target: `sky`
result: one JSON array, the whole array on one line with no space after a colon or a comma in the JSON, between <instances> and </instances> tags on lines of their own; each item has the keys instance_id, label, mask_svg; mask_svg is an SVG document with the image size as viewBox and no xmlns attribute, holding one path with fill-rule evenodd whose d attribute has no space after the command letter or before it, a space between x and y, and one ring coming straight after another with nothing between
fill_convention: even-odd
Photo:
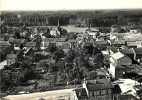
<instances>
[{"instance_id":1,"label":"sky","mask_svg":"<svg viewBox=\"0 0 142 100\"><path fill-rule=\"evenodd\" d=\"M40 10L50 10L48 11L55 10L82 10L87 9L91 10L94 9L92 10L101 9L137 9L142 8L142 0L0 0L0 9L1 11L4 10L12 11L19 10L17 11L22 10L26 11L29 10L35 10L33 11Z\"/></svg>"}]
</instances>

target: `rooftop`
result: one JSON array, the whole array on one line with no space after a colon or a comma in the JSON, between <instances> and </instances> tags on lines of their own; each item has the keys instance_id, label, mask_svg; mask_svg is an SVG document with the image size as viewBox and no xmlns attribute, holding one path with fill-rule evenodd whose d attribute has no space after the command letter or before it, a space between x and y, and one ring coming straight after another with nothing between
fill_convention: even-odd
<instances>
[{"instance_id":1,"label":"rooftop","mask_svg":"<svg viewBox=\"0 0 142 100\"><path fill-rule=\"evenodd\" d=\"M118 52L113 54L110 56L116 59L119 59L125 56L125 55L120 52Z\"/></svg>"},{"instance_id":2,"label":"rooftop","mask_svg":"<svg viewBox=\"0 0 142 100\"><path fill-rule=\"evenodd\" d=\"M136 48L135 47L133 52L133 49L131 48L129 49L121 49L120 51L124 54L134 54L134 52L135 51L136 54L142 54L142 48Z\"/></svg>"},{"instance_id":3,"label":"rooftop","mask_svg":"<svg viewBox=\"0 0 142 100\"><path fill-rule=\"evenodd\" d=\"M17 58L17 55L15 54L8 54L7 57L8 59L13 58Z\"/></svg>"},{"instance_id":4,"label":"rooftop","mask_svg":"<svg viewBox=\"0 0 142 100\"><path fill-rule=\"evenodd\" d=\"M95 80L88 80L87 82L87 86L88 90L92 91L90 90L96 90L105 89L112 88L112 84L111 84L109 79L99 79Z\"/></svg>"}]
</instances>

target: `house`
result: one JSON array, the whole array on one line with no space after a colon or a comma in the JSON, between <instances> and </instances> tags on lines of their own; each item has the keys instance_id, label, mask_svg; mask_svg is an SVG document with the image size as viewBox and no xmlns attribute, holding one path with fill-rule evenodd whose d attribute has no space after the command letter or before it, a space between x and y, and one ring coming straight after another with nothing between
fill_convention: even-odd
<instances>
[{"instance_id":1,"label":"house","mask_svg":"<svg viewBox=\"0 0 142 100\"><path fill-rule=\"evenodd\" d=\"M110 44L106 41L95 41L96 46L97 45L101 45L105 46L106 44L106 46Z\"/></svg>"},{"instance_id":2,"label":"house","mask_svg":"<svg viewBox=\"0 0 142 100\"><path fill-rule=\"evenodd\" d=\"M111 55L110 56L110 62L114 64L115 65L131 65L132 64L132 60L127 56L121 53L122 52L118 52L116 53L115 53Z\"/></svg>"},{"instance_id":3,"label":"house","mask_svg":"<svg viewBox=\"0 0 142 100\"><path fill-rule=\"evenodd\" d=\"M111 28L111 32L114 33L119 33L121 30L121 26L119 25L112 25Z\"/></svg>"},{"instance_id":4,"label":"house","mask_svg":"<svg viewBox=\"0 0 142 100\"><path fill-rule=\"evenodd\" d=\"M134 75L136 76L134 77L142 77L142 65L134 64L131 65L126 68L127 70L129 68L131 70L126 72L129 73L129 76Z\"/></svg>"},{"instance_id":5,"label":"house","mask_svg":"<svg viewBox=\"0 0 142 100\"><path fill-rule=\"evenodd\" d=\"M136 54L136 58L138 58L142 59L142 48L135 48L134 50Z\"/></svg>"},{"instance_id":6,"label":"house","mask_svg":"<svg viewBox=\"0 0 142 100\"><path fill-rule=\"evenodd\" d=\"M109 72L112 76L112 78L116 78L121 75L123 74L123 70L120 69L122 68L117 66L121 66L125 65L123 66L131 65L132 64L132 60L127 56L126 56L120 52L116 52L118 53L115 53L111 55L110 56L110 60L109 58L110 62L110 68L108 70ZM119 73L120 71L121 73L122 74Z\"/></svg>"},{"instance_id":7,"label":"house","mask_svg":"<svg viewBox=\"0 0 142 100\"><path fill-rule=\"evenodd\" d=\"M138 48L142 47L142 41L136 41L137 45L137 49Z\"/></svg>"},{"instance_id":8,"label":"house","mask_svg":"<svg viewBox=\"0 0 142 100\"><path fill-rule=\"evenodd\" d=\"M87 100L112 100L112 87L113 89L111 82L110 84L110 80L106 79L98 79L96 80L89 80L86 82L86 86L88 93L88 94L89 99Z\"/></svg>"},{"instance_id":9,"label":"house","mask_svg":"<svg viewBox=\"0 0 142 100\"><path fill-rule=\"evenodd\" d=\"M0 41L0 48L3 47L1 48L6 47L10 46L10 43L8 41Z\"/></svg>"},{"instance_id":10,"label":"house","mask_svg":"<svg viewBox=\"0 0 142 100\"><path fill-rule=\"evenodd\" d=\"M48 42L65 42L66 40L66 38L44 38L43 41Z\"/></svg>"},{"instance_id":11,"label":"house","mask_svg":"<svg viewBox=\"0 0 142 100\"><path fill-rule=\"evenodd\" d=\"M121 65L117 65L119 66L115 66L115 77L116 79L121 78L125 78L125 77L129 78L127 77L131 78L135 76L137 74L134 74L133 69L136 69L131 65L125 65L127 66L123 65L125 66Z\"/></svg>"},{"instance_id":12,"label":"house","mask_svg":"<svg viewBox=\"0 0 142 100\"><path fill-rule=\"evenodd\" d=\"M115 75L116 78L134 78L139 76L140 78L142 75L142 65L135 64L127 65L120 65L114 66L110 64L110 72L114 74L112 75Z\"/></svg>"},{"instance_id":13,"label":"house","mask_svg":"<svg viewBox=\"0 0 142 100\"><path fill-rule=\"evenodd\" d=\"M139 28L132 28L128 31L131 33L132 33L136 34L141 32L141 29Z\"/></svg>"},{"instance_id":14,"label":"house","mask_svg":"<svg viewBox=\"0 0 142 100\"><path fill-rule=\"evenodd\" d=\"M130 57L131 58L136 59L140 59L141 62L142 58L142 48L132 48L128 49L122 49L119 51L126 55Z\"/></svg>"},{"instance_id":15,"label":"house","mask_svg":"<svg viewBox=\"0 0 142 100\"><path fill-rule=\"evenodd\" d=\"M77 88L79 89L75 89L76 95L78 99L79 100L89 100L89 97L88 96L85 88Z\"/></svg>"},{"instance_id":16,"label":"house","mask_svg":"<svg viewBox=\"0 0 142 100\"><path fill-rule=\"evenodd\" d=\"M110 33L110 40L116 40L116 41L120 40L124 40L125 33L117 33L113 32L115 33Z\"/></svg>"},{"instance_id":17,"label":"house","mask_svg":"<svg viewBox=\"0 0 142 100\"><path fill-rule=\"evenodd\" d=\"M109 77L109 75L106 69L102 68L98 69L96 69L96 71L97 77L95 78L100 79L105 79Z\"/></svg>"},{"instance_id":18,"label":"house","mask_svg":"<svg viewBox=\"0 0 142 100\"><path fill-rule=\"evenodd\" d=\"M135 41L126 41L126 45L129 47L131 47L136 48L137 46L137 42Z\"/></svg>"},{"instance_id":19,"label":"house","mask_svg":"<svg viewBox=\"0 0 142 100\"><path fill-rule=\"evenodd\" d=\"M118 46L116 47L121 47L121 46L126 44L127 43L123 40L118 40L111 42L111 45Z\"/></svg>"},{"instance_id":20,"label":"house","mask_svg":"<svg viewBox=\"0 0 142 100\"><path fill-rule=\"evenodd\" d=\"M107 48L108 45L109 47L109 43L106 41L95 41L94 44L95 45L100 48L103 49Z\"/></svg>"},{"instance_id":21,"label":"house","mask_svg":"<svg viewBox=\"0 0 142 100\"><path fill-rule=\"evenodd\" d=\"M121 99L124 100L139 100L140 97L138 96L136 92L138 88L135 87L135 86L140 84L140 83L134 80L130 79L120 79L115 81L114 80L113 85L118 85L121 91L121 96L120 94L117 98L119 99L117 100L121 100L120 98L124 98L126 99Z\"/></svg>"},{"instance_id":22,"label":"house","mask_svg":"<svg viewBox=\"0 0 142 100\"><path fill-rule=\"evenodd\" d=\"M115 67L117 66L112 63L110 63L110 69L109 67L108 71L111 76L111 78L115 78Z\"/></svg>"},{"instance_id":23,"label":"house","mask_svg":"<svg viewBox=\"0 0 142 100\"><path fill-rule=\"evenodd\" d=\"M69 41L68 39L69 46L70 44L70 48L73 48L77 46L77 41L74 39L70 39Z\"/></svg>"},{"instance_id":24,"label":"house","mask_svg":"<svg viewBox=\"0 0 142 100\"><path fill-rule=\"evenodd\" d=\"M63 46L69 43L66 42L66 38L47 38L43 39L43 40L41 44L42 49L44 47L45 48L50 45L54 45L58 47L65 47Z\"/></svg>"},{"instance_id":25,"label":"house","mask_svg":"<svg viewBox=\"0 0 142 100\"><path fill-rule=\"evenodd\" d=\"M142 34L140 33L126 33L126 35L124 37L125 41L141 41L142 39Z\"/></svg>"},{"instance_id":26,"label":"house","mask_svg":"<svg viewBox=\"0 0 142 100\"><path fill-rule=\"evenodd\" d=\"M49 45L49 42L46 42L42 41L40 46L41 50L45 50Z\"/></svg>"},{"instance_id":27,"label":"house","mask_svg":"<svg viewBox=\"0 0 142 100\"><path fill-rule=\"evenodd\" d=\"M35 47L36 46L36 42L28 42L24 45L27 47Z\"/></svg>"},{"instance_id":28,"label":"house","mask_svg":"<svg viewBox=\"0 0 142 100\"><path fill-rule=\"evenodd\" d=\"M133 42L131 38L131 41L126 41L126 45L129 47L132 47L137 48L142 47L142 41L141 40L137 41L139 40L133 40Z\"/></svg>"},{"instance_id":29,"label":"house","mask_svg":"<svg viewBox=\"0 0 142 100\"><path fill-rule=\"evenodd\" d=\"M89 29L91 28L85 30L89 35L90 36L93 38L96 38L99 34L99 30L97 29Z\"/></svg>"},{"instance_id":30,"label":"house","mask_svg":"<svg viewBox=\"0 0 142 100\"><path fill-rule=\"evenodd\" d=\"M113 96L113 100L138 100L138 99L131 95L126 95L116 94L114 95Z\"/></svg>"}]
</instances>

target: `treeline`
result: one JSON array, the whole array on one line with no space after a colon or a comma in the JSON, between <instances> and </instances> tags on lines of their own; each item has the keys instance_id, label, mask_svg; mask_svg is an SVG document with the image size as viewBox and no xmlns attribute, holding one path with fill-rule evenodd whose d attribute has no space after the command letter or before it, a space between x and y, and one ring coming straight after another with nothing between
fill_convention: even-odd
<instances>
[{"instance_id":1,"label":"treeline","mask_svg":"<svg viewBox=\"0 0 142 100\"><path fill-rule=\"evenodd\" d=\"M83 12L78 12L58 13L54 14L42 13L38 14L38 12L35 12L31 14L25 12L24 14L20 13L21 14L15 13L10 13L2 14L0 17L2 21L4 21L5 24L11 26L18 26L23 24L29 26L44 26L49 25L54 26L59 24L64 26L65 25L69 25L84 26L84 27L87 26L91 25L93 27L109 27L112 25L117 24L122 25L126 25L130 23L141 24L142 24L142 15L141 13L137 14L133 12L121 13L119 11L107 12L102 12L98 11L94 12L85 12L81 11Z\"/></svg>"}]
</instances>

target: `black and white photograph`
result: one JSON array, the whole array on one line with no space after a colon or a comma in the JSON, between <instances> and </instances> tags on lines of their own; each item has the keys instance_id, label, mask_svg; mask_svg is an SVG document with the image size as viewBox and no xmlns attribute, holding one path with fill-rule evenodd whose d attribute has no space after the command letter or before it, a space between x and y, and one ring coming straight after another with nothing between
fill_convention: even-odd
<instances>
[{"instance_id":1,"label":"black and white photograph","mask_svg":"<svg viewBox=\"0 0 142 100\"><path fill-rule=\"evenodd\" d=\"M4 5L0 11L0 100L142 100L142 8L133 9L133 7L130 9L125 7L114 9L106 8L92 9L92 5L87 9L77 8L75 3L77 9L73 9L73 5L65 9L58 9L58 5L54 10L49 6L49 9L32 10L32 9L27 10L23 9L23 10L17 8L12 10L9 5L7 5L8 9L4 9ZM31 9L35 2L30 3ZM27 8L30 7L28 3ZM14 6L16 7L16 1ZM96 1L96 6L98 7ZM24 5L25 9L26 5Z\"/></svg>"}]
</instances>

